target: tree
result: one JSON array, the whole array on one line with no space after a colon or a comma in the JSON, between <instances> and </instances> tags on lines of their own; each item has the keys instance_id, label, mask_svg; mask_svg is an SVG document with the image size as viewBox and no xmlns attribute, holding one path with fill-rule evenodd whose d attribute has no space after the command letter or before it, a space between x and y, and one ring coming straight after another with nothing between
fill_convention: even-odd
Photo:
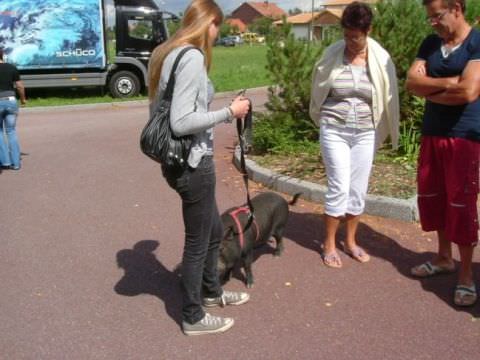
<instances>
[{"instance_id":1,"label":"tree","mask_svg":"<svg viewBox=\"0 0 480 360\"><path fill-rule=\"evenodd\" d=\"M414 1L394 0L380 0L376 4L372 36L378 40L391 56L396 67L398 77L402 108L402 119L413 120L409 114L411 108L412 95L406 92L404 86L408 70L415 58L421 43L426 36L433 31L431 27L425 19L426 14L421 0ZM476 15L480 14L480 0L469 0L467 3L466 19L473 23Z\"/></svg>"},{"instance_id":2,"label":"tree","mask_svg":"<svg viewBox=\"0 0 480 360\"><path fill-rule=\"evenodd\" d=\"M312 70L315 60L319 58L324 47L328 45L325 41L317 44L303 43L293 38L290 25L285 23L282 27L273 30L271 35L267 37L268 55L267 69L275 86L269 88L269 101L266 106L269 113L259 115L255 127L254 141L256 151L282 151L292 143L306 140L317 141L318 131L311 121L308 113ZM420 45L424 38L433 31L426 19L426 14L421 0L379 0L376 4L372 35L389 52L396 67L400 97L401 126L399 155L401 160L415 161L418 148L420 129L424 105L424 99L412 95L405 90L405 85L408 69L415 59ZM468 0L466 17L472 24L480 12L480 0Z\"/></svg>"},{"instance_id":3,"label":"tree","mask_svg":"<svg viewBox=\"0 0 480 360\"><path fill-rule=\"evenodd\" d=\"M181 21L177 20L167 20L167 26L169 34L169 36L173 36L180 27L181 25Z\"/></svg>"},{"instance_id":4,"label":"tree","mask_svg":"<svg viewBox=\"0 0 480 360\"><path fill-rule=\"evenodd\" d=\"M468 2L467 0L466 12L465 16L467 20L468 21L472 24L478 27L478 20L480 16L480 0L469 0Z\"/></svg>"},{"instance_id":5,"label":"tree","mask_svg":"<svg viewBox=\"0 0 480 360\"><path fill-rule=\"evenodd\" d=\"M249 31L254 32L262 35L266 35L270 34L272 28L273 20L273 19L266 17L262 17L255 19L251 25L249 25Z\"/></svg>"},{"instance_id":6,"label":"tree","mask_svg":"<svg viewBox=\"0 0 480 360\"><path fill-rule=\"evenodd\" d=\"M414 96L405 90L405 84L407 73L417 54L420 45L423 40L432 30L427 21L425 11L420 0L416 1L394 0L381 0L376 3L376 7L373 25L372 37L376 38L391 56L396 68L400 100L400 118L401 124L399 153L410 161L414 161L418 151L418 144L424 104L424 100Z\"/></svg>"},{"instance_id":7,"label":"tree","mask_svg":"<svg viewBox=\"0 0 480 360\"><path fill-rule=\"evenodd\" d=\"M318 136L318 131L309 116L309 110L312 68L323 50L323 46L313 46L309 43L303 42L295 39L291 31L291 25L284 22L283 26L273 29L267 37L267 70L274 86L269 88L269 100L266 105L268 112L264 114L260 114L255 124L254 143L255 151L283 151L287 148L299 143L315 141Z\"/></svg>"},{"instance_id":8,"label":"tree","mask_svg":"<svg viewBox=\"0 0 480 360\"><path fill-rule=\"evenodd\" d=\"M239 30L237 26L233 26L226 22L224 22L221 26L219 32L220 37L223 37L228 36L234 34L238 34L239 32Z\"/></svg>"},{"instance_id":9,"label":"tree","mask_svg":"<svg viewBox=\"0 0 480 360\"><path fill-rule=\"evenodd\" d=\"M300 8L296 7L295 8L288 10L288 11L289 16L298 15L296 14L301 14L303 12Z\"/></svg>"}]
</instances>

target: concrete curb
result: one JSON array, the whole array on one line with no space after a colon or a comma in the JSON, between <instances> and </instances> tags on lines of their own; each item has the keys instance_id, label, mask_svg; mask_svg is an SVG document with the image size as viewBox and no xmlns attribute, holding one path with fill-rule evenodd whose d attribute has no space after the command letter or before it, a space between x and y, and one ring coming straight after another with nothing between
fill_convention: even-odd
<instances>
[{"instance_id":1,"label":"concrete curb","mask_svg":"<svg viewBox=\"0 0 480 360\"><path fill-rule=\"evenodd\" d=\"M114 102L105 103L83 104L68 105L56 106L47 106L33 107L21 108L20 111L25 113L46 112L54 111L95 109L102 108L112 108L119 107L119 108L138 105L142 105L149 106L148 98L143 100L120 101ZM236 96L239 90L234 90L215 94L215 99L232 98ZM264 87L260 87L247 89L247 92L264 91L269 88L266 86Z\"/></svg>"},{"instance_id":2,"label":"concrete curb","mask_svg":"<svg viewBox=\"0 0 480 360\"><path fill-rule=\"evenodd\" d=\"M131 100L133 101L128 101L105 103L83 104L68 105L56 106L43 106L27 108L20 108L20 113L37 113L52 112L70 110L83 110L105 108L122 108L127 107L133 105L148 105L148 100Z\"/></svg>"},{"instance_id":3,"label":"concrete curb","mask_svg":"<svg viewBox=\"0 0 480 360\"><path fill-rule=\"evenodd\" d=\"M268 169L261 167L252 160L246 158L246 166L249 177L252 181L262 184L274 190L291 195L302 191L302 198L317 203L324 203L327 187L321 185L276 173ZM374 195L367 195L365 209L365 213L371 215L411 222L418 221L418 212L416 203L416 196L409 199L400 199ZM234 165L240 170L240 148L237 146L234 156Z\"/></svg>"}]
</instances>

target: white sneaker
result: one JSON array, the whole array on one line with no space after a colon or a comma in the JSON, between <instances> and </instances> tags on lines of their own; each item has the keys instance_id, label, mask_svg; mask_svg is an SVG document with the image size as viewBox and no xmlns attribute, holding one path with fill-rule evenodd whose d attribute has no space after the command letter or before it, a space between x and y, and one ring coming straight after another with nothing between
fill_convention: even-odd
<instances>
[{"instance_id":1,"label":"white sneaker","mask_svg":"<svg viewBox=\"0 0 480 360\"><path fill-rule=\"evenodd\" d=\"M234 324L234 320L231 318L224 318L210 315L209 313L206 313L204 317L199 321L193 324L190 324L184 321L182 322L182 326L184 334L190 336L197 335L210 334L221 333L226 331L231 328Z\"/></svg>"},{"instance_id":2,"label":"white sneaker","mask_svg":"<svg viewBox=\"0 0 480 360\"><path fill-rule=\"evenodd\" d=\"M248 293L242 292L236 292L228 291L224 290L222 295L220 297L212 298L203 298L203 305L206 307L222 306L223 307L226 305L240 305L248 302L250 297Z\"/></svg>"}]
</instances>

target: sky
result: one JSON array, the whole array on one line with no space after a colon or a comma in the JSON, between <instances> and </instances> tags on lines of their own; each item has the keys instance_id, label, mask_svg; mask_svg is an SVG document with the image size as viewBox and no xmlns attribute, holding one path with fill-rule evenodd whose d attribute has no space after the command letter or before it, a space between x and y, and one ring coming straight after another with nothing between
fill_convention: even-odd
<instances>
[{"instance_id":1,"label":"sky","mask_svg":"<svg viewBox=\"0 0 480 360\"><path fill-rule=\"evenodd\" d=\"M183 12L191 0L154 0L159 4L160 8L175 13ZM306 10L311 9L312 4L312 0L273 0L272 2L277 4L281 8L286 11L287 11L296 7ZM221 7L225 14L228 14L239 6L246 1L240 0L216 0ZM315 7L321 5L322 0L314 0ZM261 2L263 0L254 0L257 2Z\"/></svg>"}]
</instances>

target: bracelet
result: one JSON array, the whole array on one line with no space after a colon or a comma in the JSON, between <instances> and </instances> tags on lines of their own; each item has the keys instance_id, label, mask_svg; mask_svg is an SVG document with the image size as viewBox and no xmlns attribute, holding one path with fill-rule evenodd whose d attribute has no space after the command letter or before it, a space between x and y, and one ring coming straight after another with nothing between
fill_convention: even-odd
<instances>
[{"instance_id":1,"label":"bracelet","mask_svg":"<svg viewBox=\"0 0 480 360\"><path fill-rule=\"evenodd\" d=\"M235 118L234 113L231 107L229 106L227 106L227 109L229 113L229 118L224 122L228 123L232 123Z\"/></svg>"}]
</instances>

